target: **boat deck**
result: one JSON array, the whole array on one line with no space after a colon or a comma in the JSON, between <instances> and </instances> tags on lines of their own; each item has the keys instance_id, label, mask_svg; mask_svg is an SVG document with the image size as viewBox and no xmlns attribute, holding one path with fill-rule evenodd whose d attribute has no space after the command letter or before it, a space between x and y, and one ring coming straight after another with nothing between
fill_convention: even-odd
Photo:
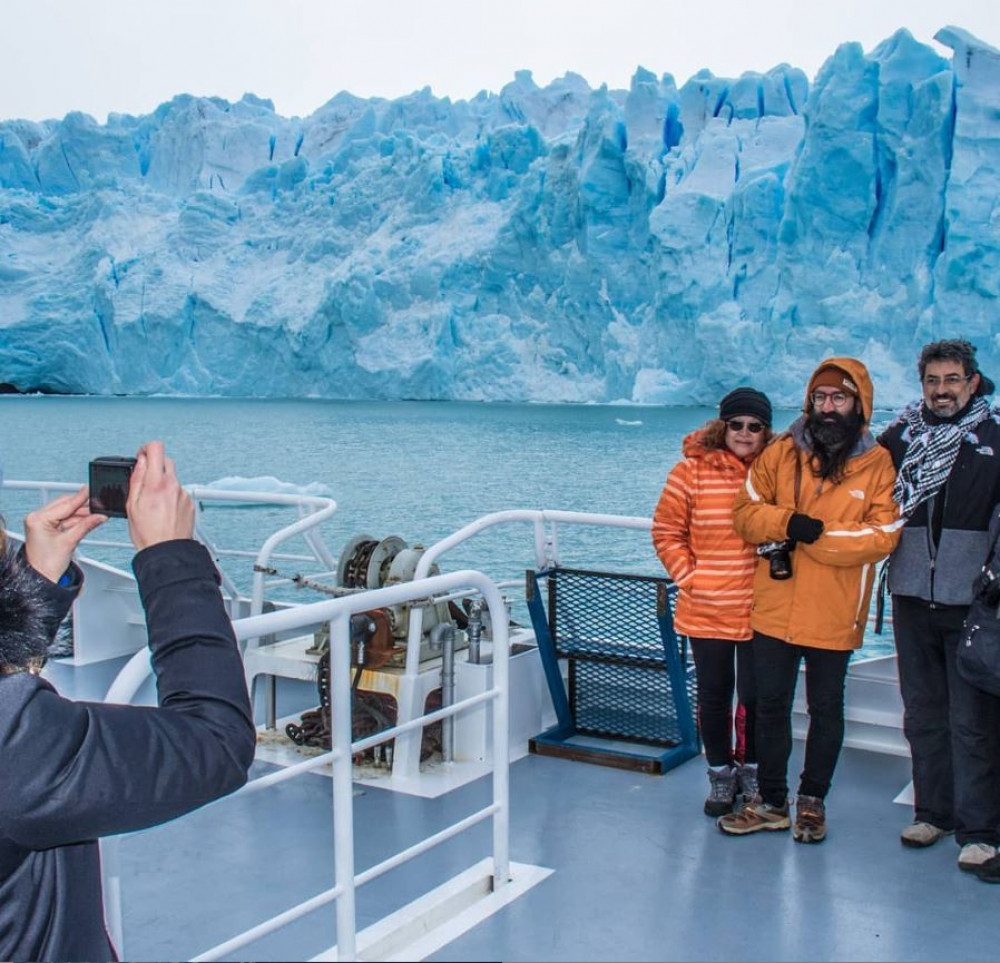
<instances>
[{"instance_id":1,"label":"boat deck","mask_svg":"<svg viewBox=\"0 0 1000 963\"><path fill-rule=\"evenodd\" d=\"M927 850L907 850L899 844L899 830L910 818L910 808L892 802L909 780L908 758L845 748L828 801L830 837L820 846L797 845L787 832L741 838L724 837L700 810L707 787L703 759L694 759L660 777L540 756L525 757L511 766L511 860L554 871L523 896L427 957L437 961L548 960L996 960L995 932L1000 890L956 869L958 847L951 838ZM123 958L131 960L188 959L333 884L333 844L330 779L316 773L248 797L225 800L181 820L124 839L120 848L126 942ZM367 785L355 788L355 842L358 872L489 802L490 782L484 777L438 799L404 795ZM480 860L491 851L488 822L357 890L359 930ZM328 906L239 952L242 960L306 960L336 943L333 908ZM310 704L313 689L303 683L282 682L278 711L291 712ZM87 697L80 669L55 665L56 682L67 694ZM88 666L87 682L99 687L114 665ZM803 744L796 740L789 772L799 772ZM258 762L255 775L271 768Z\"/></svg>"}]
</instances>

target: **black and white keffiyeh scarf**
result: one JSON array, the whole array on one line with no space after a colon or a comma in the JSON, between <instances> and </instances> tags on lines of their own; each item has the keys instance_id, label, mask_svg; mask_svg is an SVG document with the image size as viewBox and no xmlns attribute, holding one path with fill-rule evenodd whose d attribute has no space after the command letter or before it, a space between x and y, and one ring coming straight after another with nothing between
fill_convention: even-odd
<instances>
[{"instance_id":1,"label":"black and white keffiyeh scarf","mask_svg":"<svg viewBox=\"0 0 1000 963\"><path fill-rule=\"evenodd\" d=\"M961 443L973 429L993 414L985 398L976 397L968 410L958 421L928 424L923 417L923 402L917 401L907 406L899 417L907 426L909 441L894 487L893 496L900 508L902 518L908 518L918 506L940 489L947 479L957 458Z\"/></svg>"}]
</instances>

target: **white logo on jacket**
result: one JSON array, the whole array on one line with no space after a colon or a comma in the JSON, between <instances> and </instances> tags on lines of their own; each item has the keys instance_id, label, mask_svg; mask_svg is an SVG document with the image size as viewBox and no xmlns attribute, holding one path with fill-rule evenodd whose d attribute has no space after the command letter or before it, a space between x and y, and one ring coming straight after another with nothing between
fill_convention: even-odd
<instances>
[{"instance_id":1,"label":"white logo on jacket","mask_svg":"<svg viewBox=\"0 0 1000 963\"><path fill-rule=\"evenodd\" d=\"M852 497L862 500L865 498L865 494L864 490L856 489L848 491Z\"/></svg>"}]
</instances>

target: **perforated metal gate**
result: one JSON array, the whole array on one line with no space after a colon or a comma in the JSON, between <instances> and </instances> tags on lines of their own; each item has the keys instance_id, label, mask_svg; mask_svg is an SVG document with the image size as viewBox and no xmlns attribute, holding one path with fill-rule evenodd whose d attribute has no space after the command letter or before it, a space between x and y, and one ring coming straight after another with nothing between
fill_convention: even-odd
<instances>
[{"instance_id":1,"label":"perforated metal gate","mask_svg":"<svg viewBox=\"0 0 1000 963\"><path fill-rule=\"evenodd\" d=\"M685 646L673 630L672 611L676 589L669 579L559 568L527 573L528 604L558 722L556 726L531 740L532 752L559 755L601 764L662 773L700 752L694 717L695 677L687 662ZM559 666L560 658L568 662L568 680L564 683Z\"/></svg>"}]
</instances>

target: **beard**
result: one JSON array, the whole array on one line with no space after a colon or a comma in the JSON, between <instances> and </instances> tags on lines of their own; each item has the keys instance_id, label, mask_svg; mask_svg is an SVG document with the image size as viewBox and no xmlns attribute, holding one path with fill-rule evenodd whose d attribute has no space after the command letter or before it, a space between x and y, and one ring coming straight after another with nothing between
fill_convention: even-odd
<instances>
[{"instance_id":1,"label":"beard","mask_svg":"<svg viewBox=\"0 0 1000 963\"><path fill-rule=\"evenodd\" d=\"M822 413L814 411L809 415L808 425L815 447L832 454L841 450L846 446L852 446L860 433L861 425L861 416L855 409L845 415L835 412Z\"/></svg>"},{"instance_id":2,"label":"beard","mask_svg":"<svg viewBox=\"0 0 1000 963\"><path fill-rule=\"evenodd\" d=\"M835 412L811 412L808 418L808 429L812 439L815 456L816 470L819 477L837 482L842 478L848 457L862 430L862 419L859 412L853 410L846 414Z\"/></svg>"}]
</instances>

